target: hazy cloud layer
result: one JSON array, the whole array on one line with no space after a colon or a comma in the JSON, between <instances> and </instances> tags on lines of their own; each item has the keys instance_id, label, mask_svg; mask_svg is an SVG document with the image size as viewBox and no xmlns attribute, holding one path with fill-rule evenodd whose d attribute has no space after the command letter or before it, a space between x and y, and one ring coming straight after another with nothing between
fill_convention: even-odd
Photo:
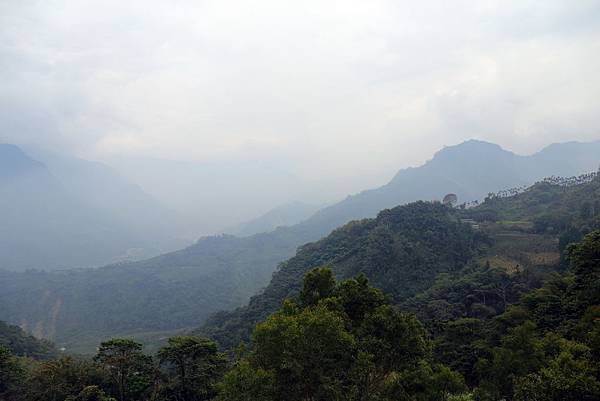
<instances>
[{"instance_id":1,"label":"hazy cloud layer","mask_svg":"<svg viewBox=\"0 0 600 401\"><path fill-rule=\"evenodd\" d=\"M396 169L424 161L439 147L473 137L496 142L524 154L552 141L600 139L600 1L557 1L294 1L272 0L250 1L50 1L7 0L0 2L0 140L58 145L88 157L143 156L215 162L260 160L299 176L342 180L352 176L355 189L384 182Z\"/></svg>"}]
</instances>

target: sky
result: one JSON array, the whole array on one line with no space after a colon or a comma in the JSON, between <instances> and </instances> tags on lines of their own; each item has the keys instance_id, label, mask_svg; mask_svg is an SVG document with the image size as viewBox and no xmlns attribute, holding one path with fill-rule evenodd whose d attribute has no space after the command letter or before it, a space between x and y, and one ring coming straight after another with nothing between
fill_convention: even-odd
<instances>
[{"instance_id":1,"label":"sky","mask_svg":"<svg viewBox=\"0 0 600 401\"><path fill-rule=\"evenodd\" d=\"M333 183L328 189L341 192L377 186L388 180L399 168L421 164L442 147L473 138L490 141L521 154L529 154L552 142L600 140L600 0L489 1L271 0L248 1L62 0L0 0L0 142L41 144L92 159L155 158L212 163L257 163L306 179L316 178Z\"/></svg>"}]
</instances>

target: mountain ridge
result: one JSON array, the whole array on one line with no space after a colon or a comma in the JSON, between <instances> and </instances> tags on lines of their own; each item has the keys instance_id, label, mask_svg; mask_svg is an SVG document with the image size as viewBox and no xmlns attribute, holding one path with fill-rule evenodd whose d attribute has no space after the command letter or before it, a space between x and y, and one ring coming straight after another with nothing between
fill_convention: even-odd
<instances>
[{"instance_id":1,"label":"mountain ridge","mask_svg":"<svg viewBox=\"0 0 600 401\"><path fill-rule=\"evenodd\" d=\"M60 300L63 306L57 317L58 331L50 338L59 343L76 347L82 333L78 327L88 327L97 336L103 337L115 333L138 333L189 328L198 325L212 313L237 307L266 285L279 263L293 256L299 247L323 237L337 227L353 220L369 217L381 210L421 199L429 200L440 199L448 192L458 193L461 202L468 198L465 194L476 194L482 197L501 189L524 185L536 171L523 173L524 177L517 175L524 169L520 164L511 169L516 175L507 178L503 173L493 170L499 163L492 163L494 157L482 158L478 162L465 156L462 168L433 168L430 161L420 167L404 170L385 186L349 197L339 203L320 210L302 223L247 237L217 236L203 238L190 247L143 261L59 276L51 274L4 275L5 287L0 289L0 318L21 324L26 322L29 327L45 327L52 321L48 305L53 305ZM565 173L581 168L581 172L595 170L597 165L593 158L600 154L600 142L576 146L578 152L587 154L582 165L566 165ZM94 283L110 283L112 291L122 295L116 304L112 293L95 290ZM30 304L43 287L48 295L47 304ZM502 150L500 160L522 160ZM560 170L562 161L558 158L552 171ZM17 300L8 304L8 298Z\"/></svg>"},{"instance_id":2,"label":"mountain ridge","mask_svg":"<svg viewBox=\"0 0 600 401\"><path fill-rule=\"evenodd\" d=\"M551 272L560 270L561 256L568 243L578 241L591 230L600 227L600 200L600 174L594 173L567 186L549 181L540 182L522 192L510 197L490 196L479 206L469 209L454 209L437 202L416 202L380 211L376 217L351 222L335 230L325 238L301 247L294 257L281 264L267 287L246 305L233 311L224 311L214 315L195 332L212 337L226 349L233 349L240 341L248 342L254 326L279 308L284 299L298 297L304 275L312 269L323 266L330 266L338 279L345 279L364 273L372 284L391 295L396 304L400 304L425 317L434 307L414 296L431 296L433 283L444 277L470 275L475 268L480 269L490 265L512 274L527 271L530 276L546 276ZM459 313L455 318L470 317L451 310L443 313Z\"/></svg>"},{"instance_id":3,"label":"mountain ridge","mask_svg":"<svg viewBox=\"0 0 600 401\"><path fill-rule=\"evenodd\" d=\"M0 269L21 270L34 268L51 270L68 268L98 266L130 257L149 256L182 246L185 242L168 239L158 228L168 231L169 224L158 207L136 187L122 180L105 166L84 160L57 156L48 156L40 159L41 151L34 156L20 147L12 144L1 144L0 149L0 216L3 222L0 232Z\"/></svg>"}]
</instances>

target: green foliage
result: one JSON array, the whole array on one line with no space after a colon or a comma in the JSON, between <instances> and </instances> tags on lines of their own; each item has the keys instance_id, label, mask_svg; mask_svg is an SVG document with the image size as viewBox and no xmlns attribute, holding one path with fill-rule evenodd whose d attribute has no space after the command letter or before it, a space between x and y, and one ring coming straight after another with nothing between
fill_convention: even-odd
<instances>
[{"instance_id":1,"label":"green foliage","mask_svg":"<svg viewBox=\"0 0 600 401\"><path fill-rule=\"evenodd\" d=\"M68 396L64 401L115 401L115 399L106 395L103 390L96 386L87 386L75 397Z\"/></svg>"},{"instance_id":2,"label":"green foliage","mask_svg":"<svg viewBox=\"0 0 600 401\"><path fill-rule=\"evenodd\" d=\"M468 384L473 385L477 383L478 376L474 370L474 367L480 359L487 355L487 351L485 341L485 321L480 319L468 318L463 318L448 322L443 331L435 338L434 345L434 352L436 359L462 374L465 378Z\"/></svg>"},{"instance_id":3,"label":"green foliage","mask_svg":"<svg viewBox=\"0 0 600 401\"><path fill-rule=\"evenodd\" d=\"M50 342L38 339L25 333L20 327L7 324L6 322L0 321L0 346L3 346L9 349L13 355L20 356L25 356L37 359L42 359L49 358L56 355L57 351Z\"/></svg>"},{"instance_id":4,"label":"green foliage","mask_svg":"<svg viewBox=\"0 0 600 401\"><path fill-rule=\"evenodd\" d=\"M0 401L12 399L18 395L23 386L25 378L25 373L19 362L11 353L9 349L1 345L0 346Z\"/></svg>"},{"instance_id":5,"label":"green foliage","mask_svg":"<svg viewBox=\"0 0 600 401\"><path fill-rule=\"evenodd\" d=\"M168 331L199 326L211 313L234 308L245 302L267 283L278 263L292 256L299 245L309 240L302 232L275 232L244 238L229 236L208 237L185 249L140 262L121 264L94 269L50 272L42 271L11 272L0 270L0 320L23 322L38 331L38 335L51 338L70 352L93 354L100 339L116 336L137 336L141 333ZM0 326L0 342L2 337Z\"/></svg>"},{"instance_id":6,"label":"green foliage","mask_svg":"<svg viewBox=\"0 0 600 401\"><path fill-rule=\"evenodd\" d=\"M216 344L204 338L179 336L169 339L169 344L161 349L155 360L161 360L162 367L154 364L152 357L143 353L141 344L129 339L113 339L102 343L94 360L69 356L42 361L13 357L6 348L0 346L0 401L113 401L117 400L140 401L188 401L213 399L217 393L217 384L223 377L227 362L223 354L217 352ZM182 380L182 368L185 372Z\"/></svg>"},{"instance_id":7,"label":"green foliage","mask_svg":"<svg viewBox=\"0 0 600 401\"><path fill-rule=\"evenodd\" d=\"M573 330L573 336L576 340L581 342L590 348L592 359L598 361L600 360L600 305L595 305L587 308Z\"/></svg>"},{"instance_id":8,"label":"green foliage","mask_svg":"<svg viewBox=\"0 0 600 401\"><path fill-rule=\"evenodd\" d=\"M248 360L241 360L229 371L225 375L219 386L219 392L218 401L269 401L274 399L275 395L275 376L273 371L267 371L261 368L256 368L252 367Z\"/></svg>"},{"instance_id":9,"label":"green foliage","mask_svg":"<svg viewBox=\"0 0 600 401\"><path fill-rule=\"evenodd\" d=\"M88 386L95 385L105 389L110 388L110 380L103 369L93 362L81 359L77 359L72 357L60 357L62 358L42 362L33 366L28 376L27 385L26 400L31 401L64 400L71 398L78 399L86 394L84 391Z\"/></svg>"},{"instance_id":10,"label":"green foliage","mask_svg":"<svg viewBox=\"0 0 600 401\"><path fill-rule=\"evenodd\" d=\"M225 356L217 351L217 345L212 341L206 338L191 336L177 336L169 339L167 345L159 350L158 357L161 363L167 366L172 378L164 391L172 390L181 400L193 401L208 400L213 398L216 393L215 385L217 380L221 378L224 372L227 362Z\"/></svg>"},{"instance_id":11,"label":"green foliage","mask_svg":"<svg viewBox=\"0 0 600 401\"><path fill-rule=\"evenodd\" d=\"M389 304L389 299L384 295L382 291L369 285L369 281L365 274L359 274L358 276L344 281L338 286L334 292L334 296L331 301L339 303L343 312L348 318L351 324L355 327L359 327L369 312L374 310L378 307Z\"/></svg>"},{"instance_id":12,"label":"green foliage","mask_svg":"<svg viewBox=\"0 0 600 401\"><path fill-rule=\"evenodd\" d=\"M409 370L418 364L420 360L430 355L430 346L425 329L414 315L401 313L388 305L382 305L367 312L362 323L356 330L357 337L359 338L361 350L371 355L376 366L384 372Z\"/></svg>"},{"instance_id":13,"label":"green foliage","mask_svg":"<svg viewBox=\"0 0 600 401\"><path fill-rule=\"evenodd\" d=\"M567 250L570 263L570 271L575 275L575 279L573 291L577 294L574 300L579 311L590 306L600 304L600 230L591 233L584 238L580 243L572 245Z\"/></svg>"},{"instance_id":14,"label":"green foliage","mask_svg":"<svg viewBox=\"0 0 600 401\"><path fill-rule=\"evenodd\" d=\"M308 272L305 277L303 287L299 297L300 301L303 306L309 306L316 305L320 299L329 297L335 288L335 279L332 270L327 268L317 268Z\"/></svg>"},{"instance_id":15,"label":"green foliage","mask_svg":"<svg viewBox=\"0 0 600 401\"><path fill-rule=\"evenodd\" d=\"M377 218L352 222L334 231L322 240L301 247L295 256L283 264L262 294L252 298L248 306L229 313L222 313L214 316L200 332L215 338L223 347L232 348L241 341L248 341L254 325L263 320L278 309L283 299L300 294L304 276L317 266L329 265L335 276L341 279L351 278L363 272L374 285L390 295L394 302L401 302L429 288L440 273L457 272L477 253L484 237L475 232L467 225L460 222L456 211L438 203L417 202L380 212Z\"/></svg>"},{"instance_id":16,"label":"green foliage","mask_svg":"<svg viewBox=\"0 0 600 401\"><path fill-rule=\"evenodd\" d=\"M483 378L482 387L489 390L496 398L511 397L515 380L520 377L538 369L543 365L544 357L540 339L536 335L535 325L532 322L528 321L521 325L511 329L507 335L503 337L499 346L492 349L490 360L480 359L477 363L478 370Z\"/></svg>"},{"instance_id":17,"label":"green foliage","mask_svg":"<svg viewBox=\"0 0 600 401\"><path fill-rule=\"evenodd\" d=\"M154 358L144 354L141 344L129 339L114 339L101 344L94 361L65 357L41 362L16 356L0 346L0 401L76 400L183 401L215 399L221 401L290 401L323 400L366 401L569 400L595 400L600 398L600 231L594 231L598 218L595 196L599 194L598 181L569 188L543 183L511 198L492 197L475 209L453 210L438 204L421 202L381 212L377 218L350 223L320 241L306 245L275 274L271 284L246 307L217 317L210 332L223 339L228 349L241 338L254 340L228 371L226 359L210 339L192 336L172 337ZM24 337L18 329L5 327L0 336L14 354L45 357L35 340ZM481 224L471 227L476 211ZM485 220L489 212L496 221ZM558 247L565 251L559 260Z\"/></svg>"},{"instance_id":18,"label":"green foliage","mask_svg":"<svg viewBox=\"0 0 600 401\"><path fill-rule=\"evenodd\" d=\"M140 397L150 385L152 378L152 367L151 358L142 353L142 345L135 341L128 339L114 339L101 343L98 351L94 359L105 368L111 378L112 382L116 389L116 393L119 401L132 400Z\"/></svg>"},{"instance_id":19,"label":"green foliage","mask_svg":"<svg viewBox=\"0 0 600 401\"><path fill-rule=\"evenodd\" d=\"M533 228L536 232L561 237L560 246L561 252L569 243L578 241L586 234L600 227L600 208L596 208L600 194L600 176L597 176L589 182L569 186L557 185L550 182L541 182L532 186L522 193L515 196L501 198L497 197L489 198L478 207L464 211L464 216L476 219L487 214L494 214L494 219L482 218L479 221L517 221L525 219L533 223Z\"/></svg>"},{"instance_id":20,"label":"green foliage","mask_svg":"<svg viewBox=\"0 0 600 401\"><path fill-rule=\"evenodd\" d=\"M446 401L454 394L460 394L466 390L465 384L461 375L442 365L432 365L425 361L421 361L412 369L403 371L400 373L392 373L386 378L380 395L378 399L382 400L407 401Z\"/></svg>"},{"instance_id":21,"label":"green foliage","mask_svg":"<svg viewBox=\"0 0 600 401\"><path fill-rule=\"evenodd\" d=\"M296 399L301 400L307 397L314 397L318 399L339 399L347 389L344 378L350 369L355 347L355 339L345 330L343 318L321 306L304 310L292 315L284 313L276 314L257 326L254 335L255 351L252 358L258 367L268 371L274 370L277 384L276 392L278 398L283 398L287 395L290 400Z\"/></svg>"},{"instance_id":22,"label":"green foliage","mask_svg":"<svg viewBox=\"0 0 600 401\"><path fill-rule=\"evenodd\" d=\"M600 383L598 376L597 360L593 363L588 348L581 344L569 342L564 342L559 354L548 362L546 366L535 373L528 374L517 381L515 388L515 401L551 401L570 400L591 401L600 399Z\"/></svg>"},{"instance_id":23,"label":"green foliage","mask_svg":"<svg viewBox=\"0 0 600 401\"><path fill-rule=\"evenodd\" d=\"M463 393L461 394L452 394L447 397L447 401L474 401L473 394L471 393Z\"/></svg>"},{"instance_id":24,"label":"green foliage","mask_svg":"<svg viewBox=\"0 0 600 401\"><path fill-rule=\"evenodd\" d=\"M597 318L600 310L597 281L600 264L600 232L596 231L586 236L581 242L569 247L570 270L562 275L551 276L542 287L525 295L518 309L512 309L497 318L491 327L493 335L488 338L488 343L493 343L497 337L500 345L490 348L490 357L478 360L477 367L481 375L481 381L477 393L480 399L513 398L517 400L594 400L600 397L598 376L600 369L598 349L600 328ZM513 319L517 310L521 316L532 320Z\"/></svg>"},{"instance_id":25,"label":"green foliage","mask_svg":"<svg viewBox=\"0 0 600 401\"><path fill-rule=\"evenodd\" d=\"M219 317L221 328L208 330L226 343L232 338L247 338L248 329L243 327L250 321L259 320L284 297L300 293L296 286L306 266L329 264L337 277L345 278L345 274L362 272L381 288L391 288L391 301L406 309L416 312L433 335L433 358L463 374L474 394L463 397L482 400L513 399L518 382L531 375L540 375L558 355L562 338L583 344L590 349L587 360L598 371L597 365L591 362L599 359L600 327L598 320L598 241L592 233L579 245L571 246L560 262L569 261L571 269L564 273L557 256L554 264L527 258L538 252L541 256L562 250L571 242L580 240L584 234L597 225L595 214L578 212L580 204L600 194L600 179L590 183L567 187L542 183L514 197L490 199L478 208L455 211L467 218L479 211L480 229L464 238L455 231L455 239L465 238L470 250L457 269L447 262L453 259L440 243L426 241L429 234L412 231L417 225L408 213L421 220L422 228L430 225L438 231L444 231L429 219L436 214L435 206L423 214L425 205L411 205L393 210L403 219L401 223L382 212L375 221L354 222L331 234L328 238L302 248L295 258L283 265L263 294L253 299L248 307ZM283 308L291 317L308 305L317 305L342 316L346 321L346 329L356 338L363 336L359 332L372 317L365 318L364 310L385 310L387 300L376 293L363 292L362 277L344 282L327 297L317 296L310 303L297 305L288 303ZM390 352L382 337L377 337L371 350L363 348L355 353L354 382L367 383L378 375L360 376L361 371L375 372L378 364L375 350L381 349L383 357ZM434 256L445 255L434 262L424 256L414 265L425 266L426 274L419 269L407 269L425 243ZM494 259L498 253L515 261L511 270ZM489 212L495 216L491 223L484 216ZM416 289L417 282L423 284L424 290ZM370 342L357 341L358 348ZM344 301L344 293L355 305ZM410 238L404 247L402 237ZM394 396L401 400L401 392ZM398 296L408 292L411 296Z\"/></svg>"},{"instance_id":26,"label":"green foliage","mask_svg":"<svg viewBox=\"0 0 600 401\"><path fill-rule=\"evenodd\" d=\"M311 298L312 302L299 306L289 301L276 313L263 322L257 325L253 337L254 350L234 368L222 383L221 400L247 399L235 394L259 393L262 400L360 400L364 401L408 399L425 400L444 400L447 394L465 391L464 382L459 374L441 365L429 363L430 345L424 328L413 315L396 311L381 291L370 286L365 276L361 275L327 288L328 297ZM314 280L318 277L331 277L323 267L308 273L302 293L312 294L315 282L330 282L330 280Z\"/></svg>"},{"instance_id":27,"label":"green foliage","mask_svg":"<svg viewBox=\"0 0 600 401\"><path fill-rule=\"evenodd\" d=\"M458 273L450 274L440 274L433 285L425 291L406 301L401 305L413 311L436 333L443 331L446 323L463 318L484 319L495 316L505 311L509 305L519 300L520 296L532 285L528 281L531 277L531 272L527 271L509 274L504 270L487 264L483 266L467 266Z\"/></svg>"}]
</instances>

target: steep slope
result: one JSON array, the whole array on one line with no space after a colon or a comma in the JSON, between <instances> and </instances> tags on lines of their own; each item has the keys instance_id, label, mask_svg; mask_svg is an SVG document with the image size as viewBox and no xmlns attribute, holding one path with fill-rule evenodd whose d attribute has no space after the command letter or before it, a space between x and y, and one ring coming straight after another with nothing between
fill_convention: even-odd
<instances>
[{"instance_id":1,"label":"steep slope","mask_svg":"<svg viewBox=\"0 0 600 401\"><path fill-rule=\"evenodd\" d=\"M105 260L104 255L117 251L112 245L101 241L104 236L119 236L119 232L112 232L103 222L103 216L70 195L63 185L49 172L45 165L30 158L17 147L12 145L0 145L1 172L0 177L0 211L2 223L0 230L0 252L2 256L0 267L8 269L22 269L34 267L45 268L84 265ZM96 235L85 237L91 227L97 227ZM88 242L97 243L94 248L89 247ZM89 252L80 252L81 247L88 248Z\"/></svg>"},{"instance_id":2,"label":"steep slope","mask_svg":"<svg viewBox=\"0 0 600 401\"><path fill-rule=\"evenodd\" d=\"M16 323L62 344L77 345L83 336L95 335L106 336L115 334L184 329L198 325L212 312L234 308L244 303L249 297L266 284L279 263L293 256L299 246L318 239L350 220L373 216L380 210L420 199L440 199L448 192L456 193L462 201L484 196L489 192L524 184L545 176L538 164L553 162L552 173L565 165L565 171L590 171L596 169L600 143L568 145L570 150L563 159L559 145L552 147L553 156L541 163L535 156L517 156L495 145L474 141L441 150L433 159L420 167L400 171L389 184L381 188L361 193L320 211L300 224L244 238L225 236L204 238L191 247L143 262L114 266L87 272L3 274L0 290L0 318ZM44 294L44 301L31 301L39 298L39 294ZM582 161L574 164L570 157Z\"/></svg>"},{"instance_id":3,"label":"steep slope","mask_svg":"<svg viewBox=\"0 0 600 401\"><path fill-rule=\"evenodd\" d=\"M441 199L446 193L456 193L460 202L483 199L488 193L507 188L529 185L547 176L573 176L597 170L600 163L600 142L554 144L530 156L521 156L502 149L500 146L482 141L471 140L458 145L447 147L436 153L432 160L419 167L400 170L388 184L376 189L364 191L320 211L302 224L317 232L322 233L356 218L373 217L380 210L416 200L430 200Z\"/></svg>"},{"instance_id":4,"label":"steep slope","mask_svg":"<svg viewBox=\"0 0 600 401\"><path fill-rule=\"evenodd\" d=\"M99 339L119 334L138 334L149 332L159 332L193 327L200 324L210 313L241 306L272 274L271 266L286 258L294 250L289 248L290 239L272 233L243 238L229 236L207 237L191 247L144 261L94 269L57 272L28 271L23 273L0 271L0 316L4 319L18 324L39 337L51 339L70 350L91 351ZM82 344L92 348L81 348Z\"/></svg>"},{"instance_id":5,"label":"steep slope","mask_svg":"<svg viewBox=\"0 0 600 401\"><path fill-rule=\"evenodd\" d=\"M165 233L170 231L166 215L140 190L122 180L103 166L81 160L54 157L50 158L53 168L31 157L15 145L0 145L0 218L2 222L0 229L0 269L23 270L32 268L49 269L96 266L131 257L149 256L182 244L169 240Z\"/></svg>"},{"instance_id":6,"label":"steep slope","mask_svg":"<svg viewBox=\"0 0 600 401\"><path fill-rule=\"evenodd\" d=\"M6 322L0 321L0 345L8 348L13 355L31 357L37 359L44 359L49 358L57 354L57 351L52 344L46 341L36 339L36 338L24 332L20 327L7 324Z\"/></svg>"},{"instance_id":7,"label":"steep slope","mask_svg":"<svg viewBox=\"0 0 600 401\"><path fill-rule=\"evenodd\" d=\"M473 209L451 209L436 203L418 202L380 212L376 218L352 222L334 231L324 239L301 247L296 256L281 265L264 291L251 299L248 305L231 312L224 312L214 315L200 331L214 338L227 349L236 346L239 341L248 341L252 328L278 308L284 298L297 296L304 276L310 269L324 265L331 266L337 277L347 278L364 272L374 285L391 294L396 303L408 303L419 313L427 313L428 302L410 299L429 290L440 275L471 274L470 266L482 266L492 264L510 274L527 270L531 274L538 269L549 271L559 268L560 253L568 242L579 240L586 233L600 226L600 175L592 174L577 180L570 180L566 183L542 182L517 195L505 198L497 196L488 197L483 204Z\"/></svg>"},{"instance_id":8,"label":"steep slope","mask_svg":"<svg viewBox=\"0 0 600 401\"><path fill-rule=\"evenodd\" d=\"M120 225L120 229L131 233L135 247L130 248L126 255L119 255L112 261L135 260L144 259L189 245L193 241L184 238L185 226L181 216L166 207L136 184L130 182L109 166L100 162L86 160L48 149L29 145L25 148L28 154L45 165L48 169L61 183L72 196L104 214Z\"/></svg>"},{"instance_id":9,"label":"steep slope","mask_svg":"<svg viewBox=\"0 0 600 401\"><path fill-rule=\"evenodd\" d=\"M135 184L128 181L106 164L82 159L55 151L29 145L24 148L26 153L31 157L44 164L47 168L73 196L77 197L92 207L115 216L120 220L132 224L141 225L148 228L162 227L167 231L174 231L177 220L177 215L165 207Z\"/></svg>"},{"instance_id":10,"label":"steep slope","mask_svg":"<svg viewBox=\"0 0 600 401\"><path fill-rule=\"evenodd\" d=\"M296 255L281 265L264 291L251 299L248 305L231 312L222 312L212 317L201 331L216 339L220 344L228 348L242 340L247 341L254 325L278 309L283 299L297 295L302 283L302 278L312 268L326 265L331 266L339 280L351 277L360 272L377 274L369 274L374 284L393 295L398 301L412 295L430 285L438 272L446 272L459 269L474 255L480 241L469 225L463 224L451 210L439 203L418 202L381 212L376 218L352 222L335 230L328 236L316 242L302 246Z\"/></svg>"}]
</instances>

